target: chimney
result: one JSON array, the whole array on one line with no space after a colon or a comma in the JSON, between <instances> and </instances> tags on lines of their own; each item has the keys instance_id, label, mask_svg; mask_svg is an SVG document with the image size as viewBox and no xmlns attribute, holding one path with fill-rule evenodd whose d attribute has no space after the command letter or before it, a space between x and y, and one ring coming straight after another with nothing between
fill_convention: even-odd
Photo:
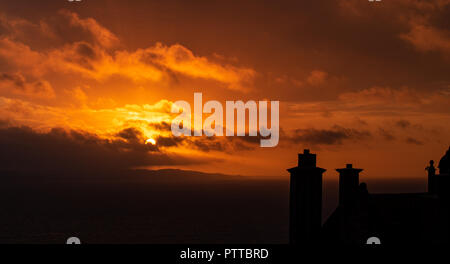
<instances>
[{"instance_id":1,"label":"chimney","mask_svg":"<svg viewBox=\"0 0 450 264\"><path fill-rule=\"evenodd\" d=\"M339 206L349 206L353 205L356 200L358 196L359 186L359 173L364 169L359 169L353 168L352 164L347 164L345 168L335 170L340 173L339 174Z\"/></svg>"},{"instance_id":2,"label":"chimney","mask_svg":"<svg viewBox=\"0 0 450 264\"><path fill-rule=\"evenodd\" d=\"M302 167L306 168L307 167L311 168L312 167L316 167L316 156L315 154L311 154L309 149L305 149L303 154L298 154L298 167Z\"/></svg>"},{"instance_id":3,"label":"chimney","mask_svg":"<svg viewBox=\"0 0 450 264\"><path fill-rule=\"evenodd\" d=\"M316 243L320 239L322 218L322 175L326 170L322 168L316 167L316 155L310 153L309 149L305 149L303 154L298 154L298 166L287 170L291 173L290 180L290 243L295 244Z\"/></svg>"}]
</instances>

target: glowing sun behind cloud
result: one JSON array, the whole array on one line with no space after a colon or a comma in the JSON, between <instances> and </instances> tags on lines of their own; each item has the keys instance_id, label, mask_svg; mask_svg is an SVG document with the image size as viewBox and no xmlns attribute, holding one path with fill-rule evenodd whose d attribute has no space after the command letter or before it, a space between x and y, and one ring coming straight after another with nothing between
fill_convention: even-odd
<instances>
[{"instance_id":1,"label":"glowing sun behind cloud","mask_svg":"<svg viewBox=\"0 0 450 264\"><path fill-rule=\"evenodd\" d=\"M60 11L56 4L31 13L17 1L0 1L0 130L8 143L12 136L22 137L22 125L34 130L26 135L62 140L85 147L89 141L108 149L111 143L116 156L124 149L140 158L126 165L156 168L173 167L198 171L245 175L279 176L288 173L284 170L295 163L297 153L307 147L320 156L320 167L338 168L350 161L365 169L367 177L424 177L426 163L447 149L450 119L449 109L450 83L448 75L450 44L444 19L448 8L448 0L419 5L417 0L386 3L384 8L375 10L356 0L347 5L329 5L326 0L311 4L305 14L301 4L285 5L286 11L275 5L269 17L260 16L269 7L242 3L238 10L233 4L211 15L195 5L179 5L186 14L195 14L196 23L186 26L185 17L171 4L171 14L164 6L147 3L138 5L142 12L121 12L132 7L120 1L107 1L119 11L122 20L118 23L115 15L95 15L101 4L92 2L80 9L60 4L69 10ZM255 137L174 137L171 131L173 101L185 100L192 104L194 92L203 92L205 101L216 100L223 103L227 100L280 100L280 127L283 131L278 148L261 150ZM385 20L372 24L375 18L403 14L402 19ZM330 11L325 20L307 13ZM228 24L229 9L240 14ZM374 33L383 47L382 51L372 40ZM43 150L52 154L50 143ZM333 36L331 46L325 36ZM196 161L181 158L195 156ZM329 170L328 175L335 178L336 174ZM180 107L175 107L178 113L185 111Z\"/></svg>"},{"instance_id":2,"label":"glowing sun behind cloud","mask_svg":"<svg viewBox=\"0 0 450 264\"><path fill-rule=\"evenodd\" d=\"M146 140L145 144L157 145L156 144L156 140L152 138L150 138Z\"/></svg>"}]
</instances>

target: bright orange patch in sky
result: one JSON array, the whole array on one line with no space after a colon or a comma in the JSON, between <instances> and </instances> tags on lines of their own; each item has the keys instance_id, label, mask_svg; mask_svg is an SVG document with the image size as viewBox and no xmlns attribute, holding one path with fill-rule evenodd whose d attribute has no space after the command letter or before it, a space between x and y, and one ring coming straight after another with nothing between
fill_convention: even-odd
<instances>
[{"instance_id":1,"label":"bright orange patch in sky","mask_svg":"<svg viewBox=\"0 0 450 264\"><path fill-rule=\"evenodd\" d=\"M78 9L61 3L33 8L33 13L14 11L13 4L0 3L0 14L0 115L8 127L27 126L43 134L55 127L91 133L102 139L127 143L135 149L169 156L197 157L195 162L172 162L168 165L150 164L143 159L141 168L172 167L237 174L274 176L286 175L285 169L296 163L296 153L307 147L318 154L318 165L327 169L326 177L336 177L335 169L349 163L365 169L361 177L421 177L425 175L424 169L430 159L438 160L450 143L448 137L450 130L450 81L448 73L450 61L450 42L448 25L438 24L448 11L449 1L439 1L423 4L419 1L386 1L381 9L370 7L360 1L348 1L344 4L312 3L307 9L296 5L272 8L267 12L264 7L242 3L240 8L225 5L207 12L187 2L168 9L153 3L130 3L110 1L104 14L98 14L97 3L86 3ZM223 103L227 100L280 100L280 144L274 149L260 149L258 140L231 138L174 138L170 131L172 103L178 100L192 101L194 92L203 92L204 101L217 100ZM319 17L311 16L317 9L328 14Z\"/></svg>"}]
</instances>

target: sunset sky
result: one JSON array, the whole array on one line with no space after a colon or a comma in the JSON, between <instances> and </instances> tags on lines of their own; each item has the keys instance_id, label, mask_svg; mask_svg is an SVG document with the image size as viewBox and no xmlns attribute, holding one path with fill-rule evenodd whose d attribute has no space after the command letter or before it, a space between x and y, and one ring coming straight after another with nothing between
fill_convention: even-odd
<instances>
[{"instance_id":1,"label":"sunset sky","mask_svg":"<svg viewBox=\"0 0 450 264\"><path fill-rule=\"evenodd\" d=\"M336 178L335 168L343 168L347 162L364 169L363 178L416 178L425 176L425 168L430 159L439 160L450 144L450 0L421 1L417 0L385 0L373 3L366 0L330 1L151 1L81 0L83 2L0 0L0 121L1 169L97 168L174 168L254 176L285 176L287 168L295 166L298 153L307 148L318 155L318 165L328 170L325 177ZM193 102L194 92L202 92L204 101L217 100L225 105L225 100L280 100L280 144L274 148L260 148L258 139L249 137L175 138L170 131L172 103L178 100Z\"/></svg>"}]
</instances>

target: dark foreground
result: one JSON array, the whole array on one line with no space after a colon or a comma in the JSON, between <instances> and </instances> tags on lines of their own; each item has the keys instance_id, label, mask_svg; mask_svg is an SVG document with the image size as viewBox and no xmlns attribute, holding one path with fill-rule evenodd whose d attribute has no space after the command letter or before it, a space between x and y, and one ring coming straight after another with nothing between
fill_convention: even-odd
<instances>
[{"instance_id":1,"label":"dark foreground","mask_svg":"<svg viewBox=\"0 0 450 264\"><path fill-rule=\"evenodd\" d=\"M0 187L1 195L0 206L0 243L48 243L63 244L68 237L75 236L80 238L83 243L121 243L186 244L236 243L245 244L284 244L288 242L289 184L287 177L279 179L249 179L229 176L177 171L161 171L157 172L134 172L125 179L121 176L93 180L92 177L75 178L71 180L54 177L33 177L4 173L4 182ZM326 182L324 196L324 218L335 208L337 195L337 184L333 182ZM423 182L413 182L407 187L414 191L422 188ZM379 183L375 188L390 188L384 183Z\"/></svg>"}]
</instances>

